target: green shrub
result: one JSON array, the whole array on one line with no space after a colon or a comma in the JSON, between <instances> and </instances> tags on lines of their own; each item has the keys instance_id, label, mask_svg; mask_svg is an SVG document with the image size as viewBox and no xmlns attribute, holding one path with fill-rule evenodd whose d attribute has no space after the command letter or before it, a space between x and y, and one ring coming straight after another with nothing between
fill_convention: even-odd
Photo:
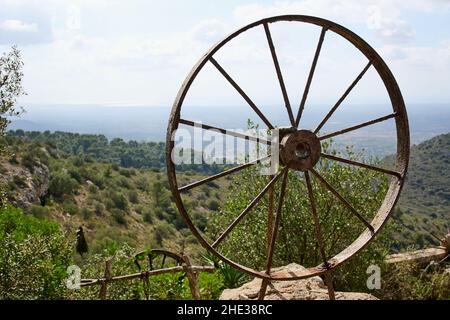
<instances>
[{"instance_id":1,"label":"green shrub","mask_svg":"<svg viewBox=\"0 0 450 320\"><path fill-rule=\"evenodd\" d=\"M120 192L114 192L114 191L109 194L109 198L110 198L115 208L117 208L121 210L126 210L128 207L128 201L126 197Z\"/></svg>"},{"instance_id":2,"label":"green shrub","mask_svg":"<svg viewBox=\"0 0 450 320\"><path fill-rule=\"evenodd\" d=\"M378 292L383 299L414 300L450 300L450 274L443 272L442 268L435 265L430 265L424 269L412 263L395 264L383 274L382 288Z\"/></svg>"},{"instance_id":3,"label":"green shrub","mask_svg":"<svg viewBox=\"0 0 450 320\"><path fill-rule=\"evenodd\" d=\"M32 154L28 153L26 153L22 156L21 163L21 164L26 168L30 170L30 172L33 172L35 167L37 163Z\"/></svg>"},{"instance_id":4,"label":"green shrub","mask_svg":"<svg viewBox=\"0 0 450 320\"><path fill-rule=\"evenodd\" d=\"M36 217L38 217L40 218L48 216L49 212L49 209L46 207L38 205L31 205L28 209L28 213Z\"/></svg>"},{"instance_id":5,"label":"green shrub","mask_svg":"<svg viewBox=\"0 0 450 320\"><path fill-rule=\"evenodd\" d=\"M85 207L81 209L81 215L85 220L89 219L92 215L92 211Z\"/></svg>"},{"instance_id":6,"label":"green shrub","mask_svg":"<svg viewBox=\"0 0 450 320\"><path fill-rule=\"evenodd\" d=\"M143 220L146 222L151 224L152 223L154 218L152 212L148 211L144 212L143 216Z\"/></svg>"},{"instance_id":7,"label":"green shrub","mask_svg":"<svg viewBox=\"0 0 450 320\"><path fill-rule=\"evenodd\" d=\"M130 189L131 187L129 180L129 179L126 178L122 176L119 176L115 181L117 185L121 187L126 189Z\"/></svg>"},{"instance_id":8,"label":"green shrub","mask_svg":"<svg viewBox=\"0 0 450 320\"><path fill-rule=\"evenodd\" d=\"M105 205L102 203L98 201L94 201L93 205L94 207L94 211L97 216L102 216L105 210Z\"/></svg>"},{"instance_id":9,"label":"green shrub","mask_svg":"<svg viewBox=\"0 0 450 320\"><path fill-rule=\"evenodd\" d=\"M138 193L134 190L130 190L128 194L128 197L130 202L135 204L139 202Z\"/></svg>"},{"instance_id":10,"label":"green shrub","mask_svg":"<svg viewBox=\"0 0 450 320\"><path fill-rule=\"evenodd\" d=\"M280 266L295 262L307 267L317 266L323 262L317 243L314 221L311 215L309 198L304 177L290 170L288 177L289 186L286 190L282 214L282 223L278 231L276 247L273 258L273 266ZM321 159L320 165L315 168L341 195L369 221L374 217L384 199L388 184L387 176L371 170L342 165L336 162ZM262 270L266 267L267 248L268 202L266 196L233 230L221 244L222 253L234 261L255 269ZM331 258L350 245L364 231L365 226L348 210L318 181L312 177L312 185L317 213L321 226L326 254ZM229 191L228 200L220 210L220 213L212 215L208 222L207 229L212 239L216 239L231 222L247 207L250 202L268 184L268 177L260 174L259 169L252 167L233 176L232 184ZM390 228L385 228L367 248L333 273L336 289L343 291L367 291L366 282L367 277L366 270L372 263L381 264L391 245ZM274 203L277 204L281 185L281 178L274 186ZM347 151L342 157L357 160L360 158ZM325 153L333 153L326 144L321 144ZM366 163L371 161L366 159Z\"/></svg>"},{"instance_id":11,"label":"green shrub","mask_svg":"<svg viewBox=\"0 0 450 320\"><path fill-rule=\"evenodd\" d=\"M123 176L128 178L131 177L132 174L130 170L126 169L120 169L119 172L119 174Z\"/></svg>"},{"instance_id":12,"label":"green shrub","mask_svg":"<svg viewBox=\"0 0 450 320\"><path fill-rule=\"evenodd\" d=\"M208 202L208 208L211 210L216 211L219 209L219 205L220 206L218 201L213 199Z\"/></svg>"},{"instance_id":13,"label":"green shrub","mask_svg":"<svg viewBox=\"0 0 450 320\"><path fill-rule=\"evenodd\" d=\"M126 225L127 223L126 219L125 218L125 214L122 210L115 208L111 210L111 212L112 216L117 223L121 225Z\"/></svg>"},{"instance_id":14,"label":"green shrub","mask_svg":"<svg viewBox=\"0 0 450 320\"><path fill-rule=\"evenodd\" d=\"M64 281L67 276L66 268L73 263L71 259L72 249L69 239L60 232L56 223L24 215L21 210L11 207L0 208L0 299L65 299L66 290Z\"/></svg>"},{"instance_id":15,"label":"green shrub","mask_svg":"<svg viewBox=\"0 0 450 320\"><path fill-rule=\"evenodd\" d=\"M61 198L65 195L71 195L77 190L78 186L78 182L74 179L68 174L61 171L59 171L51 175L48 193L56 198Z\"/></svg>"},{"instance_id":16,"label":"green shrub","mask_svg":"<svg viewBox=\"0 0 450 320\"><path fill-rule=\"evenodd\" d=\"M77 204L72 201L68 200L65 200L63 204L63 210L65 213L69 213L70 215L74 215L78 214L79 210Z\"/></svg>"}]
</instances>

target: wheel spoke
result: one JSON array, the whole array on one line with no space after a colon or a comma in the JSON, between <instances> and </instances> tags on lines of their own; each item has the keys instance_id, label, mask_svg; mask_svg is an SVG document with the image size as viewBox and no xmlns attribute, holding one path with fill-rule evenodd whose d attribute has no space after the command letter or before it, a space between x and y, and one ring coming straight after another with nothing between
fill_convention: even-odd
<instances>
[{"instance_id":1,"label":"wheel spoke","mask_svg":"<svg viewBox=\"0 0 450 320\"><path fill-rule=\"evenodd\" d=\"M197 127L198 127L202 129L214 131L218 131L223 134L252 141L264 144L271 145L271 141L261 138L237 132L230 130L224 129L217 127L184 119L179 119L179 123L190 126Z\"/></svg>"},{"instance_id":2,"label":"wheel spoke","mask_svg":"<svg viewBox=\"0 0 450 320\"><path fill-rule=\"evenodd\" d=\"M270 155L258 159L248 163L232 168L219 173L208 177L198 181L194 182L182 187L178 188L178 192L183 192L203 184L217 179L242 170L251 166L262 162L270 158Z\"/></svg>"},{"instance_id":3,"label":"wheel spoke","mask_svg":"<svg viewBox=\"0 0 450 320\"><path fill-rule=\"evenodd\" d=\"M329 271L324 274L325 282L326 285L328 289L328 292L330 300L335 300L335 293L332 278L331 271Z\"/></svg>"},{"instance_id":4,"label":"wheel spoke","mask_svg":"<svg viewBox=\"0 0 450 320\"><path fill-rule=\"evenodd\" d=\"M360 80L373 63L369 62L360 73L347 89L344 93L328 113L314 131L317 134L336 110L341 104L356 85Z\"/></svg>"},{"instance_id":5,"label":"wheel spoke","mask_svg":"<svg viewBox=\"0 0 450 320\"><path fill-rule=\"evenodd\" d=\"M346 133L352 131L360 129L360 128L372 125L376 123L382 122L395 117L397 116L397 113L394 113L366 122L347 128L338 131L319 137L319 140L323 140L326 139Z\"/></svg>"},{"instance_id":6,"label":"wheel spoke","mask_svg":"<svg viewBox=\"0 0 450 320\"><path fill-rule=\"evenodd\" d=\"M269 129L274 129L273 125L268 120L256 105L240 87L231 77L222 67L213 57L210 57L209 60L227 80L238 92L249 105L258 115L261 119L266 125Z\"/></svg>"},{"instance_id":7,"label":"wheel spoke","mask_svg":"<svg viewBox=\"0 0 450 320\"><path fill-rule=\"evenodd\" d=\"M217 239L212 245L213 248L216 248L224 239L236 226L255 206L261 199L265 194L274 184L279 178L283 172L287 170L287 168L284 169L273 177L271 180L263 189L238 216L233 221Z\"/></svg>"},{"instance_id":8,"label":"wheel spoke","mask_svg":"<svg viewBox=\"0 0 450 320\"><path fill-rule=\"evenodd\" d=\"M325 251L325 245L323 240L323 236L319 219L318 218L312 186L310 176L308 171L305 171L305 178L307 186L308 193L313 221L315 226L316 236L317 241L319 245L319 249L321 254L324 265L324 267L328 269L330 265L327 260L327 257ZM335 300L335 294L331 275L328 271L324 276L326 285L328 289L328 292L330 300Z\"/></svg>"},{"instance_id":9,"label":"wheel spoke","mask_svg":"<svg viewBox=\"0 0 450 320\"><path fill-rule=\"evenodd\" d=\"M327 30L325 27L323 27L319 38L312 64L310 70L306 85L305 84L304 92L302 98L297 115L296 120L296 126L298 126L303 112L307 97L313 77L318 59L321 49L325 34Z\"/></svg>"},{"instance_id":10,"label":"wheel spoke","mask_svg":"<svg viewBox=\"0 0 450 320\"><path fill-rule=\"evenodd\" d=\"M309 170L314 174L317 179L330 191L349 209L351 213L357 217L361 222L365 224L368 229L372 232L374 232L374 229L372 225L360 214L358 212L351 204L340 195L338 191L331 186L318 172L313 169Z\"/></svg>"},{"instance_id":11,"label":"wheel spoke","mask_svg":"<svg viewBox=\"0 0 450 320\"><path fill-rule=\"evenodd\" d=\"M315 227L316 237L318 243L321 256L324 263L325 267L328 267L327 257L325 251L325 247L324 245L322 232L320 222L318 218L316 209L314 196L310 178L308 170L304 172L307 187L310 204L311 213Z\"/></svg>"},{"instance_id":12,"label":"wheel spoke","mask_svg":"<svg viewBox=\"0 0 450 320\"><path fill-rule=\"evenodd\" d=\"M269 23L264 23L264 28L268 43L271 53L273 61L276 71L280 86L285 104L286 108L288 112L289 118L292 126L295 126L295 123L290 103L289 99L283 78L281 71L281 70L275 49L270 31L268 24Z\"/></svg>"},{"instance_id":13,"label":"wheel spoke","mask_svg":"<svg viewBox=\"0 0 450 320\"><path fill-rule=\"evenodd\" d=\"M281 213L284 202L286 188L288 176L288 169L285 169L282 182L277 210L273 230L271 233L271 237L269 246L267 259L266 266L266 274L270 276L270 273L273 261L273 257L276 239L281 219ZM259 299L263 300L267 288L268 282L266 279L264 279L259 293Z\"/></svg>"},{"instance_id":14,"label":"wheel spoke","mask_svg":"<svg viewBox=\"0 0 450 320\"><path fill-rule=\"evenodd\" d=\"M359 162L347 159L342 158L335 156L327 154L321 153L321 156L328 159L348 164L365 168L392 175L400 179L401 179L401 174L398 172L378 167Z\"/></svg>"}]
</instances>

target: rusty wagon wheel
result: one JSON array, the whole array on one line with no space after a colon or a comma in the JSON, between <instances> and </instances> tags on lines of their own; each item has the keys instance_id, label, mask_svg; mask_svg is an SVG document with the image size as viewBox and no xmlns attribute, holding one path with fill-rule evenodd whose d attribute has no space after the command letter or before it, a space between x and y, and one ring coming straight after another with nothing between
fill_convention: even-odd
<instances>
[{"instance_id":1,"label":"rusty wagon wheel","mask_svg":"<svg viewBox=\"0 0 450 320\"><path fill-rule=\"evenodd\" d=\"M173 106L168 124L166 157L169 183L178 209L191 231L205 248L222 260L235 268L254 276L264 279L263 283L272 280L289 280L302 279L318 275L324 275L326 280L330 271L345 262L365 247L375 236L385 223L398 199L404 182L409 160L409 130L406 110L400 90L393 75L386 64L373 48L357 35L344 27L328 20L310 16L298 15L287 15L267 18L250 24L234 32L214 46L200 59L190 72L179 91ZM180 125L195 126L196 122L182 118L183 101L196 77L208 62L215 67L256 113L269 130L276 128L237 83L215 59L214 55L231 40L253 28L260 28L264 30L286 108L291 126L280 138L280 155L281 169L249 204L243 212L228 226L224 226L224 231L213 243L209 243L193 223L183 203L181 193L209 182L255 165L256 161L244 164L184 186L178 185L176 169L171 157L174 146L173 136ZM318 246L323 263L294 274L271 272L275 241L280 223L283 200L288 180L288 170L303 171L308 192L306 196L314 223ZM367 64L341 97L314 130L304 130L300 125L305 104L325 36L327 32L334 32L356 47L368 59ZM265 271L256 270L233 261L219 252L217 246L275 184L277 180L282 181L280 191L279 202L275 207L276 214L270 238L267 260L267 267ZM293 113L286 90L270 30L270 25L278 22L295 22L311 24L321 28L320 36L297 114ZM393 118L395 122L397 145L397 153L395 159L395 169L391 170L323 153L320 144L327 139L384 121ZM372 221L368 221L314 168L321 158L371 170L388 175L390 179L388 190L382 203ZM330 133L321 136L320 130L371 66L375 69L382 81L389 96L392 112L384 116ZM327 258L323 243L320 222L317 214L313 189L311 185L311 175L356 217L360 220L365 229L354 242L332 258ZM215 130L230 136L252 140L254 137L212 126L202 124L202 130ZM299 157L299 148L307 154Z\"/></svg>"}]
</instances>

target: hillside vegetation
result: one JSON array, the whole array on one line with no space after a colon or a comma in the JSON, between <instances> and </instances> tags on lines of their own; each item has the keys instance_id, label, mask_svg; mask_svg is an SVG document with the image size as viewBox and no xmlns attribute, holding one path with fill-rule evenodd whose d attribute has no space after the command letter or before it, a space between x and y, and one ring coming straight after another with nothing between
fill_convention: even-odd
<instances>
[{"instance_id":1,"label":"hillside vegetation","mask_svg":"<svg viewBox=\"0 0 450 320\"><path fill-rule=\"evenodd\" d=\"M432 244L438 243L434 236L441 237L447 233L450 227L450 133L446 134L440 135L412 147L409 168L406 182L396 211L394 217L401 226L400 233L397 238L400 242L399 246L410 246L423 247ZM392 156L386 160L392 162Z\"/></svg>"},{"instance_id":2,"label":"hillside vegetation","mask_svg":"<svg viewBox=\"0 0 450 320\"><path fill-rule=\"evenodd\" d=\"M3 155L0 164L0 180L4 186L10 202L24 209L26 213L55 220L67 231L74 233L80 225L84 227L91 252L99 252L105 248L125 242L137 249L152 247L163 247L184 250L194 256L199 256L199 247L196 240L186 228L182 219L171 200L166 173L156 168L125 168L112 161L98 162L92 155L95 148L92 143L85 153L79 152L75 155L69 151L93 136L63 134L64 139L55 144L55 133L48 142L41 139L27 139L33 133L27 133L23 136L9 135L0 142L7 147L7 152ZM200 230L204 230L207 219L211 212L217 209L225 194L219 190L227 188L228 180L222 178L220 182L213 182L200 189L189 193L187 207L193 209L193 218ZM204 176L196 172L185 172L178 176L180 185L200 179ZM106 143L99 155L118 152L111 144ZM137 150L141 147L136 145ZM161 155L155 157L160 159Z\"/></svg>"}]
</instances>

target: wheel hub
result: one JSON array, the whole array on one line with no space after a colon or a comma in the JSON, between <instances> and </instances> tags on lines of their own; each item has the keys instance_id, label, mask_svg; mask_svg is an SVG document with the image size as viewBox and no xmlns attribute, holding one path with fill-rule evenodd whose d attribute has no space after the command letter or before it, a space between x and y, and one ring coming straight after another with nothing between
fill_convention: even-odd
<instances>
[{"instance_id":1,"label":"wheel hub","mask_svg":"<svg viewBox=\"0 0 450 320\"><path fill-rule=\"evenodd\" d=\"M320 141L314 133L308 130L300 130L287 134L282 138L280 145L280 159L282 164L294 170L301 171L305 171L313 168L320 158L321 150L321 146Z\"/></svg>"}]
</instances>

